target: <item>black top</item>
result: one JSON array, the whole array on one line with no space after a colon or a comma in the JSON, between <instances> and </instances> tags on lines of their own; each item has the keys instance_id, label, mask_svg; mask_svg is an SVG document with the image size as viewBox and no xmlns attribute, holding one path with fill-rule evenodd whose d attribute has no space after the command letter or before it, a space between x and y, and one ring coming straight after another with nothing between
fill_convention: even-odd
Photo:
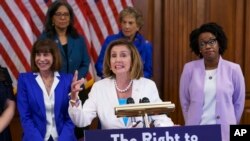
<instances>
[{"instance_id":1,"label":"black top","mask_svg":"<svg viewBox=\"0 0 250 141\"><path fill-rule=\"evenodd\" d=\"M67 73L69 73L69 64L68 51L68 46L69 45L65 44L63 45L62 46L64 51L66 58L65 56L66 60L67 68Z\"/></svg>"},{"instance_id":2,"label":"black top","mask_svg":"<svg viewBox=\"0 0 250 141\"><path fill-rule=\"evenodd\" d=\"M0 66L0 115L2 114L6 107L5 106L6 100L8 99L15 100L15 98L13 92L12 81L9 74L7 69ZM9 127L7 127L7 128L3 130L0 134L0 141L11 141L12 139L11 140L11 135Z\"/></svg>"}]
</instances>

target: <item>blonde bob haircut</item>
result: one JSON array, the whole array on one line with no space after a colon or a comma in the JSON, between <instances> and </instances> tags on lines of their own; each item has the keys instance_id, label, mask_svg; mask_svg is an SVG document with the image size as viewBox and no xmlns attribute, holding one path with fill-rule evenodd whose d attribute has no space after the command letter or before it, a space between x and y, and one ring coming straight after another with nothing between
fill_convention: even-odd
<instances>
[{"instance_id":1,"label":"blonde bob haircut","mask_svg":"<svg viewBox=\"0 0 250 141\"><path fill-rule=\"evenodd\" d=\"M143 76L143 64L139 53L136 48L133 44L133 43L129 41L126 39L117 39L119 40L115 40L110 43L105 53L103 67L103 71L104 77L111 77L115 78L115 75L111 69L110 58L111 60L111 52L112 48L119 46L117 45L122 45L127 47L129 49L131 58L131 62L130 75L131 79L138 79Z\"/></svg>"},{"instance_id":2,"label":"blonde bob haircut","mask_svg":"<svg viewBox=\"0 0 250 141\"><path fill-rule=\"evenodd\" d=\"M134 17L136 21L136 23L140 30L144 24L143 16L141 12L142 11L140 11L134 7L131 7L129 6L125 8L119 13L119 22L122 23L124 18L129 15L130 16Z\"/></svg>"}]
</instances>

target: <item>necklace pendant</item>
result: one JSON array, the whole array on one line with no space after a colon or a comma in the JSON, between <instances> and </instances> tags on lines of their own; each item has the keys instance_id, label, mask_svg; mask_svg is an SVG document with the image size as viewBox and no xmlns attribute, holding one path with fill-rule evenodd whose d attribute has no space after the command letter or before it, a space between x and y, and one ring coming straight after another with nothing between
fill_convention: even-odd
<instances>
[{"instance_id":1,"label":"necklace pendant","mask_svg":"<svg viewBox=\"0 0 250 141\"><path fill-rule=\"evenodd\" d=\"M212 78L212 76L209 76L210 81Z\"/></svg>"}]
</instances>

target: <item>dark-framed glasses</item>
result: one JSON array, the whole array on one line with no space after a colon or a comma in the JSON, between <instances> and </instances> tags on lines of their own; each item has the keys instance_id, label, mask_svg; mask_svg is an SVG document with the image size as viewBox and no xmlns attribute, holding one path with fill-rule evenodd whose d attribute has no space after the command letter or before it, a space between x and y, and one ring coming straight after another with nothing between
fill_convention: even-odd
<instances>
[{"instance_id":1,"label":"dark-framed glasses","mask_svg":"<svg viewBox=\"0 0 250 141\"><path fill-rule=\"evenodd\" d=\"M69 17L71 15L67 12L65 13L57 12L54 14L56 17L63 17L61 16L65 17Z\"/></svg>"},{"instance_id":2,"label":"dark-framed glasses","mask_svg":"<svg viewBox=\"0 0 250 141\"><path fill-rule=\"evenodd\" d=\"M206 47L206 45L209 45L210 47L215 45L217 41L215 37L214 39L211 39L207 41L202 41L199 43L199 47L202 48Z\"/></svg>"}]
</instances>

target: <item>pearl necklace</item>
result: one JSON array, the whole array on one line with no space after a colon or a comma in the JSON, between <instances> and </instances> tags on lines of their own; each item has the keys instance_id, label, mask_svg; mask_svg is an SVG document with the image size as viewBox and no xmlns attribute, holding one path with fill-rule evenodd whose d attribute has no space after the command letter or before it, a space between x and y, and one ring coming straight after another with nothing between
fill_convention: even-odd
<instances>
[{"instance_id":1,"label":"pearl necklace","mask_svg":"<svg viewBox=\"0 0 250 141\"><path fill-rule=\"evenodd\" d=\"M123 93L129 90L129 89L132 85L132 82L134 81L131 80L127 87L124 89L122 89L118 88L118 86L116 80L114 80L115 87L117 91Z\"/></svg>"}]
</instances>

